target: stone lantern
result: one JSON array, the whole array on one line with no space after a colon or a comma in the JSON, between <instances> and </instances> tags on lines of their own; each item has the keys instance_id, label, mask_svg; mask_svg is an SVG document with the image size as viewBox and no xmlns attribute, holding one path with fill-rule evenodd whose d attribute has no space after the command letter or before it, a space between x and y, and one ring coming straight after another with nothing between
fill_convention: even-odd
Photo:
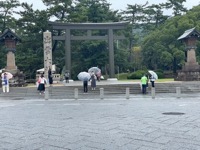
<instances>
[{"instance_id":1,"label":"stone lantern","mask_svg":"<svg viewBox=\"0 0 200 150\"><path fill-rule=\"evenodd\" d=\"M2 43L3 41L6 47L7 53L7 64L5 68L6 70L7 71L11 72L13 74L17 73L17 67L15 63L15 58L16 46L17 42L21 41L19 37L13 32L9 29L7 29L2 33L4 34L0 35L0 40Z\"/></svg>"},{"instance_id":2,"label":"stone lantern","mask_svg":"<svg viewBox=\"0 0 200 150\"><path fill-rule=\"evenodd\" d=\"M14 32L9 29L6 29L0 36L0 42L4 43L6 48L7 54L7 63L5 69L5 71L9 72L13 74L13 78L11 79L10 84L12 86L24 86L25 84L24 76L23 73L18 70L15 62L15 58L16 46L17 42L20 42L21 40Z\"/></svg>"},{"instance_id":3,"label":"stone lantern","mask_svg":"<svg viewBox=\"0 0 200 150\"><path fill-rule=\"evenodd\" d=\"M183 35L182 35L177 39L180 40L184 43L185 43L186 60L185 64L182 69L182 70L178 72L178 76L177 76L176 80L183 81L200 81L200 66L196 60L196 51L195 53L196 47L196 43L199 37L200 37L200 33L193 28L192 29L186 30Z\"/></svg>"}]
</instances>

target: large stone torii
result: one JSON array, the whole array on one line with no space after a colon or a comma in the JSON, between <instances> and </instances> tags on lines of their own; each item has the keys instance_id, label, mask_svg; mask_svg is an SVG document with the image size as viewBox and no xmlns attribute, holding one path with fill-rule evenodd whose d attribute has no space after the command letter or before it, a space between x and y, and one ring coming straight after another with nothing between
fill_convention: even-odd
<instances>
[{"instance_id":1,"label":"large stone torii","mask_svg":"<svg viewBox=\"0 0 200 150\"><path fill-rule=\"evenodd\" d=\"M114 59L114 40L124 39L125 38L123 35L119 36L117 36L113 34L113 30L119 30L123 29L127 26L128 22L119 22L99 23L67 23L53 22L49 22L49 26L50 24L54 30L65 30L65 35L57 36L53 36L53 40L64 40L65 42L65 66L67 71L71 72L71 40L108 40L109 46L109 78L115 78ZM87 35L83 35L79 36L71 35L71 30L85 30L87 31ZM92 30L106 30L108 31L106 36L102 36L98 35L99 36L93 35L92 34Z\"/></svg>"}]
</instances>

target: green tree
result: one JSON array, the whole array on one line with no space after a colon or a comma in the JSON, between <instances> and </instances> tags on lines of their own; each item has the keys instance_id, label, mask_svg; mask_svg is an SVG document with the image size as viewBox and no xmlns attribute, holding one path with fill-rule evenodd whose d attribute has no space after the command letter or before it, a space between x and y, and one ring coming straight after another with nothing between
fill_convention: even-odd
<instances>
[{"instance_id":1,"label":"green tree","mask_svg":"<svg viewBox=\"0 0 200 150\"><path fill-rule=\"evenodd\" d=\"M139 44L141 33L143 21L145 20L144 10L148 4L148 2L146 2L146 3L142 5L137 4L133 5L128 4L127 7L128 8L120 13L123 20L125 21L129 21L130 23L126 31L125 35L127 38L129 43L128 44L129 54L129 58L128 58L131 63L134 61L132 55L132 49L134 46L138 46L140 43Z\"/></svg>"},{"instance_id":2,"label":"green tree","mask_svg":"<svg viewBox=\"0 0 200 150\"><path fill-rule=\"evenodd\" d=\"M166 69L167 70L171 70L171 69L173 65L173 58L172 54L166 51L165 51L161 53L161 58L159 59L163 60L161 62L162 67Z\"/></svg>"},{"instance_id":3,"label":"green tree","mask_svg":"<svg viewBox=\"0 0 200 150\"><path fill-rule=\"evenodd\" d=\"M49 16L54 18L56 22L57 21L64 22L69 22L70 20L69 16L71 12L72 4L72 0L42 0L45 6L46 4L47 8L47 12Z\"/></svg>"},{"instance_id":4,"label":"green tree","mask_svg":"<svg viewBox=\"0 0 200 150\"><path fill-rule=\"evenodd\" d=\"M154 4L150 6L149 6L145 9L144 13L148 15L145 18L147 23L148 24L144 26L147 27L151 26L149 27L151 27L152 24L154 28L153 29L157 28L157 27L165 22L169 16L168 15L164 15L163 13L163 9L164 9L162 5L160 4L158 5ZM147 29L149 29L148 27Z\"/></svg>"},{"instance_id":5,"label":"green tree","mask_svg":"<svg viewBox=\"0 0 200 150\"><path fill-rule=\"evenodd\" d=\"M166 3L162 4L166 9L172 9L173 11L174 16L181 15L181 14L186 12L188 10L184 7L183 2L186 2L186 0L168 0Z\"/></svg>"},{"instance_id":6,"label":"green tree","mask_svg":"<svg viewBox=\"0 0 200 150\"><path fill-rule=\"evenodd\" d=\"M184 61L184 44L179 41L177 41L177 38L184 33L184 31L194 27L198 30L200 29L199 24L199 20L198 20L200 8L198 5L197 7L195 7L189 11L184 15L179 15L169 19L162 25L156 30L151 32L148 36L146 36L142 46L143 61L145 65L146 65L150 68L156 69L156 66L161 69L167 69L162 65L173 60L172 63L174 72L176 72L176 68L180 69L180 68ZM199 50L197 47L197 57L198 59ZM164 59L164 56L169 57L169 58ZM163 55L163 51L164 53L166 55ZM152 53L154 54L156 55L152 55ZM170 53L171 55L168 54Z\"/></svg>"},{"instance_id":7,"label":"green tree","mask_svg":"<svg viewBox=\"0 0 200 150\"><path fill-rule=\"evenodd\" d=\"M48 22L49 18L46 11L42 10L33 10L32 5L30 5L26 3L22 3L21 6L23 10L18 12L18 14L22 17L18 19L17 24L18 27L17 34L21 37L22 41L20 44L18 44L16 55L16 62L18 66L18 68L26 74L27 78L35 78L36 70L43 68L44 64L43 59L44 61L43 54L43 32L45 32L48 28Z\"/></svg>"},{"instance_id":8,"label":"green tree","mask_svg":"<svg viewBox=\"0 0 200 150\"><path fill-rule=\"evenodd\" d=\"M16 8L20 6L19 0L6 0L4 1L0 1L0 24L1 32L2 32L7 28L15 29L15 23L16 19L13 17L14 16L12 15L17 13L13 10Z\"/></svg>"}]
</instances>

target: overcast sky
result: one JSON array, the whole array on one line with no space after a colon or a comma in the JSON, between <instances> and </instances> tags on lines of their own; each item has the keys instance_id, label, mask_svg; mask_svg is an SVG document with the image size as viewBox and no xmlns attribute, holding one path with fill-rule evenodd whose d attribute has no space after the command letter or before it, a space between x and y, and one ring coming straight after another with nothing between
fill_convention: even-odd
<instances>
[{"instance_id":1,"label":"overcast sky","mask_svg":"<svg viewBox=\"0 0 200 150\"><path fill-rule=\"evenodd\" d=\"M139 0L140 1L136 0L107 0L111 5L111 9L115 10L119 9L118 10L122 9L120 10L125 10L127 6L127 4L131 4L132 5L136 3L139 4L145 4L146 1L148 1L150 5L151 4L158 4L163 2L167 2L167 0ZM29 4L33 4L34 9L43 9L45 8L42 2L42 0L18 0L21 2L28 2ZM200 4L200 0L186 0L186 3L183 4L189 9L193 8L192 7L197 5Z\"/></svg>"},{"instance_id":2,"label":"overcast sky","mask_svg":"<svg viewBox=\"0 0 200 150\"><path fill-rule=\"evenodd\" d=\"M125 9L127 6L127 4L131 4L132 5L136 3L139 4L145 4L146 2L147 1L150 3L148 4L156 4L168 2L166 1L168 0L106 0L113 5L110 7L113 9ZM198 5L200 2L200 0L186 0L186 3L183 4L189 9L190 9L194 6Z\"/></svg>"}]
</instances>

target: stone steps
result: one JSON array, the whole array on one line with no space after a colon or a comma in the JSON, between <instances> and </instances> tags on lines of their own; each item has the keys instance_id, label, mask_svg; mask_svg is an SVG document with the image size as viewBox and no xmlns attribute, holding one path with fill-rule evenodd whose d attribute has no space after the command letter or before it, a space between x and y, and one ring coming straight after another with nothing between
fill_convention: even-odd
<instances>
[{"instance_id":1,"label":"stone steps","mask_svg":"<svg viewBox=\"0 0 200 150\"><path fill-rule=\"evenodd\" d=\"M74 98L74 89L77 88L78 90L79 97L84 99L85 98L93 98L98 97L99 99L100 93L100 88L104 88L104 95L107 96L112 96L125 95L126 91L126 87L130 89L130 94L141 94L141 91L140 84L106 84L102 85L97 85L97 86L96 90L92 91L89 85L88 89L89 89L87 94L83 93L83 89L82 85L76 85L56 86L50 87L49 90L50 98L55 99L66 99L66 98L70 99ZM180 87L181 89L181 93L196 93L200 92L200 84L196 83L156 83L155 85L155 89L156 93L175 93L176 91L176 87ZM36 87L10 87L10 92L8 93L4 93L0 92L0 97L8 98L11 97L12 99L27 98L42 99L44 98L44 94L39 96L39 92L38 92ZM151 94L151 86L150 83L148 88L147 90L149 94L150 92Z\"/></svg>"}]
</instances>

